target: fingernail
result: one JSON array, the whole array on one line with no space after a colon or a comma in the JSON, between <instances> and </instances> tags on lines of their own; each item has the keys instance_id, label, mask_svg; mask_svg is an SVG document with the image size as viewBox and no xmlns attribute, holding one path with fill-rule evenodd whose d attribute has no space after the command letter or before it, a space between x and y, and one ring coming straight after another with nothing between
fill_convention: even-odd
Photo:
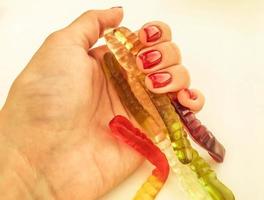
<instances>
[{"instance_id":1,"label":"fingernail","mask_svg":"<svg viewBox=\"0 0 264 200\"><path fill-rule=\"evenodd\" d=\"M160 73L155 73L148 75L148 77L152 82L153 88L158 88L163 87L167 85L172 82L172 77L170 73L166 72L158 72Z\"/></svg>"},{"instance_id":2,"label":"fingernail","mask_svg":"<svg viewBox=\"0 0 264 200\"><path fill-rule=\"evenodd\" d=\"M160 52L156 50L150 50L148 51L147 51L139 55L140 60L141 59L143 66L144 69L149 69L153 67L153 66L158 64L158 62L159 64L162 58L162 56Z\"/></svg>"},{"instance_id":3,"label":"fingernail","mask_svg":"<svg viewBox=\"0 0 264 200\"><path fill-rule=\"evenodd\" d=\"M184 89L189 95L190 99L195 100L197 99L197 97L194 92L193 92L187 88L185 89Z\"/></svg>"},{"instance_id":4,"label":"fingernail","mask_svg":"<svg viewBox=\"0 0 264 200\"><path fill-rule=\"evenodd\" d=\"M144 30L146 34L147 38L147 42L153 42L157 40L161 37L161 31L157 26L151 25L152 26L145 27Z\"/></svg>"},{"instance_id":5,"label":"fingernail","mask_svg":"<svg viewBox=\"0 0 264 200\"><path fill-rule=\"evenodd\" d=\"M114 6L116 7L111 7L111 9L122 8L124 7L121 6Z\"/></svg>"}]
</instances>

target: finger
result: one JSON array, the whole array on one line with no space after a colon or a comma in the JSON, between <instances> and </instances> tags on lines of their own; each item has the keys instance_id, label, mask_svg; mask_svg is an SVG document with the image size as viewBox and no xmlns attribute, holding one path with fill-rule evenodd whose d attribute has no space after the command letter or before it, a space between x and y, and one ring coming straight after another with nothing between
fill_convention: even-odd
<instances>
[{"instance_id":1,"label":"finger","mask_svg":"<svg viewBox=\"0 0 264 200\"><path fill-rule=\"evenodd\" d=\"M103 45L99 46L95 48L93 48L88 51L88 55L92 56L92 57L101 62L102 60L103 62L103 57L106 52L109 52L109 50L106 45Z\"/></svg>"},{"instance_id":2,"label":"finger","mask_svg":"<svg viewBox=\"0 0 264 200\"><path fill-rule=\"evenodd\" d=\"M145 73L149 73L166 68L169 66L176 65L180 64L181 60L180 50L179 49L174 43L170 42L164 42L142 49L137 56L136 60L138 68Z\"/></svg>"},{"instance_id":3,"label":"finger","mask_svg":"<svg viewBox=\"0 0 264 200\"><path fill-rule=\"evenodd\" d=\"M151 91L155 93L161 93L176 92L180 90L188 87L190 83L190 77L188 72L186 68L181 65L174 65L162 70L159 70L153 73L148 74L145 79L145 81L147 88Z\"/></svg>"},{"instance_id":4,"label":"finger","mask_svg":"<svg viewBox=\"0 0 264 200\"><path fill-rule=\"evenodd\" d=\"M205 100L204 96L199 90L193 89L182 89L184 90L180 90L177 94L177 98L180 104L186 107L195 112L197 112L201 110L205 102Z\"/></svg>"},{"instance_id":5,"label":"finger","mask_svg":"<svg viewBox=\"0 0 264 200\"><path fill-rule=\"evenodd\" d=\"M123 9L120 7L110 8L112 9L102 10L92 10L88 11L83 14L73 22L66 28L70 33L72 38L74 39L76 43L82 46L87 50L92 47L97 40L101 37L104 31L108 28L112 28L118 26L121 21L123 17Z\"/></svg>"},{"instance_id":6,"label":"finger","mask_svg":"<svg viewBox=\"0 0 264 200\"><path fill-rule=\"evenodd\" d=\"M146 46L151 46L158 43L168 41L172 40L171 39L171 31L168 25L162 22L158 21L154 21L144 25L139 31L139 33L138 33L140 41Z\"/></svg>"}]
</instances>

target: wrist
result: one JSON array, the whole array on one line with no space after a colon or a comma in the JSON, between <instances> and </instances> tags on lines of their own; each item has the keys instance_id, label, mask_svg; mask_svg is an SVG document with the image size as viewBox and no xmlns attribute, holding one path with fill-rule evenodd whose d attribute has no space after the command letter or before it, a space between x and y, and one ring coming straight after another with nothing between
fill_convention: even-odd
<instances>
[{"instance_id":1,"label":"wrist","mask_svg":"<svg viewBox=\"0 0 264 200\"><path fill-rule=\"evenodd\" d=\"M4 139L2 135L0 135L0 167L1 165L0 172L0 193L3 195L4 199L10 200L13 199L32 199L31 194L28 187L33 184L33 179L32 174L29 169L27 165L27 163L11 145Z\"/></svg>"},{"instance_id":2,"label":"wrist","mask_svg":"<svg viewBox=\"0 0 264 200\"><path fill-rule=\"evenodd\" d=\"M31 165L27 158L20 153L17 148L12 145L3 135L2 132L3 131L0 127L0 189L1 199L12 200L20 199L21 200L31 200L40 198L44 200L53 199L47 183L44 176L41 176L39 172Z\"/></svg>"}]
</instances>

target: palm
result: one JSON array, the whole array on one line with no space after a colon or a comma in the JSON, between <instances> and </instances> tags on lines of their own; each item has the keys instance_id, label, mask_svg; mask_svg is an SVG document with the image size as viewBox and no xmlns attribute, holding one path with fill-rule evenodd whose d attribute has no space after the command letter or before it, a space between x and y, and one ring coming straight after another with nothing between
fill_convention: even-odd
<instances>
[{"instance_id":1,"label":"palm","mask_svg":"<svg viewBox=\"0 0 264 200\"><path fill-rule=\"evenodd\" d=\"M23 128L29 133L28 137L32 139L36 145L32 146L28 145L23 146L22 150L39 171L45 174L46 179L55 192L58 199L92 199L102 194L118 183L138 166L141 160L140 156L124 144L113 138L107 124L113 117L116 111L122 114L125 113L119 101L111 101L115 96L114 91L108 87L104 78L102 70L95 58L88 56L86 51L80 47L74 46L62 46L64 47L41 48L36 54L26 68L15 82L12 88L7 102L2 113L17 113L12 117L12 121L25 121ZM27 144L27 142L19 132L17 135L11 135L10 140L15 137L19 147L21 143ZM34 132L26 130L29 127L36 127ZM46 62L39 66L39 59L46 60ZM100 49L95 54L101 54ZM14 104L11 102L20 102L20 104Z\"/></svg>"}]
</instances>

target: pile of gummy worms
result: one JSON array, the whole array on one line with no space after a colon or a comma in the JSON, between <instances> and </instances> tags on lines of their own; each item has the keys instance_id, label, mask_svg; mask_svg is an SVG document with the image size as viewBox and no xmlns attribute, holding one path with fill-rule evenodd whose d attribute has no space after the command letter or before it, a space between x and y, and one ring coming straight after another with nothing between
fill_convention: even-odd
<instances>
[{"instance_id":1,"label":"pile of gummy worms","mask_svg":"<svg viewBox=\"0 0 264 200\"><path fill-rule=\"evenodd\" d=\"M193 112L178 101L177 94L154 94L147 89L144 82L145 76L138 68L136 64L136 55L143 46L136 35L128 29L124 27L120 27L105 34L106 43L111 52L105 54L104 59L104 71L107 77L113 84L123 104L138 123L146 134L146 136L132 125L128 120L121 116L116 116L110 123L110 127L113 133L147 158L153 164L157 167L152 175L140 189L134 199L154 199L169 175L164 163L168 163L179 179L183 187L188 193L191 199L198 200L231 200L235 199L233 193L223 184L218 180L215 173L206 161L200 157L197 151L192 148L187 138L186 129L194 141L207 150L210 155L218 162L222 162L224 157L225 151L223 147L212 134L195 116ZM166 158L162 157L165 153ZM148 140L149 137L152 141Z\"/></svg>"}]
</instances>

